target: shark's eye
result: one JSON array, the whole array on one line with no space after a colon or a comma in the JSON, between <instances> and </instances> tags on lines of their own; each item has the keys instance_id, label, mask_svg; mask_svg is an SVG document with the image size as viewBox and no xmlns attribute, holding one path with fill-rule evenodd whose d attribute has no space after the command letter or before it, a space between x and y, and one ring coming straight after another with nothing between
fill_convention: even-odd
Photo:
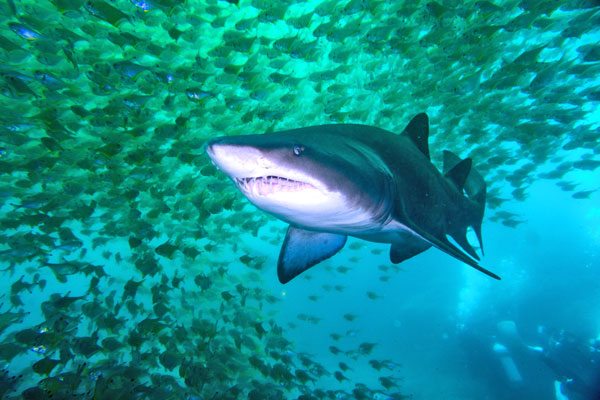
<instances>
[{"instance_id":1,"label":"shark's eye","mask_svg":"<svg viewBox=\"0 0 600 400\"><path fill-rule=\"evenodd\" d=\"M293 149L293 151L296 156L300 156L301 154L304 150L304 146L299 145L295 145Z\"/></svg>"}]
</instances>

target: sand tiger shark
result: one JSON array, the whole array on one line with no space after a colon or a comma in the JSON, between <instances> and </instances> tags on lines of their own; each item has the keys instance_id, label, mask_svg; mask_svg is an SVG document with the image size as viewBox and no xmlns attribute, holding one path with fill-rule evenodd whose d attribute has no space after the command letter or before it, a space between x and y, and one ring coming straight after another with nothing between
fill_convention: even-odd
<instances>
[{"instance_id":1,"label":"sand tiger shark","mask_svg":"<svg viewBox=\"0 0 600 400\"><path fill-rule=\"evenodd\" d=\"M341 250L350 236L373 242L391 243L390 257L391 263L399 263L419 254L433 246L495 279L500 277L478 264L479 256L466 238L467 228L472 227L483 255L481 227L485 207L486 185L480 174L474 169L470 158L462 159L449 151L444 152L443 174L431 163L428 143L429 129L428 115L421 113L414 117L400 135L372 126L353 124L333 124L307 127L263 134L218 137L206 142L205 149L212 162L229 177L246 198L258 208L289 224L279 256L277 269L279 281L285 283Z\"/></svg>"}]
</instances>

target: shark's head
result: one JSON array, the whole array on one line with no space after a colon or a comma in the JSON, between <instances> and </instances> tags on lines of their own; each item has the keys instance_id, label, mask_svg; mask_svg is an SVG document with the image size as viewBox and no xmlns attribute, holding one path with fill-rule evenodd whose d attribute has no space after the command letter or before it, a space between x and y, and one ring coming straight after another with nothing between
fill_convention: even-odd
<instances>
[{"instance_id":1,"label":"shark's head","mask_svg":"<svg viewBox=\"0 0 600 400\"><path fill-rule=\"evenodd\" d=\"M209 141L206 146L207 153L214 163L231 178L242 193L256 206L290 223L308 228L328 230L359 230L371 225L376 219L385 219L389 209L384 200L388 192L389 176L384 164L366 149L360 148L360 143L347 140L341 142L338 136L328 131L335 125L291 130L272 134L219 137Z\"/></svg>"}]
</instances>

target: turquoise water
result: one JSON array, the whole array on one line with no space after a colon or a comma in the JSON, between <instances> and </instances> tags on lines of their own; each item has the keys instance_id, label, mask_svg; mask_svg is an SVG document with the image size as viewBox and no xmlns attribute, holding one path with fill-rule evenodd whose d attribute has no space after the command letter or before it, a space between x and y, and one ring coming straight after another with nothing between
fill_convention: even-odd
<instances>
[{"instance_id":1,"label":"turquoise water","mask_svg":"<svg viewBox=\"0 0 600 400\"><path fill-rule=\"evenodd\" d=\"M429 399L595 398L600 332L600 207L600 117L598 113L600 58L600 10L593 1L417 2L351 1L306 2L228 1L8 1L0 3L0 194L1 202L0 398L189 399ZM429 114L431 161L440 168L444 148L471 159L489 186L483 229L485 256L481 263L503 277L498 283L434 249L396 266L389 262L389 246L351 239L342 252L283 286L274 272L287 225L252 206L204 154L203 145L211 137L268 132L327 123L361 123L400 133L411 117L421 111Z\"/></svg>"}]
</instances>

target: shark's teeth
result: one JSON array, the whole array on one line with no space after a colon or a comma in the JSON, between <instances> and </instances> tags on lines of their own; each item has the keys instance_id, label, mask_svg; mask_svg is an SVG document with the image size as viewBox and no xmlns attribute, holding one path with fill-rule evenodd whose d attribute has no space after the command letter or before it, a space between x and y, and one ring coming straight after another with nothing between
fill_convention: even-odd
<instances>
[{"instance_id":1,"label":"shark's teeth","mask_svg":"<svg viewBox=\"0 0 600 400\"><path fill-rule=\"evenodd\" d=\"M262 196L271 194L277 192L292 192L310 189L314 189L314 186L308 183L294 180L282 177L272 176L268 176L264 177L257 177L235 178L235 181L238 186L243 191L254 196Z\"/></svg>"}]
</instances>

